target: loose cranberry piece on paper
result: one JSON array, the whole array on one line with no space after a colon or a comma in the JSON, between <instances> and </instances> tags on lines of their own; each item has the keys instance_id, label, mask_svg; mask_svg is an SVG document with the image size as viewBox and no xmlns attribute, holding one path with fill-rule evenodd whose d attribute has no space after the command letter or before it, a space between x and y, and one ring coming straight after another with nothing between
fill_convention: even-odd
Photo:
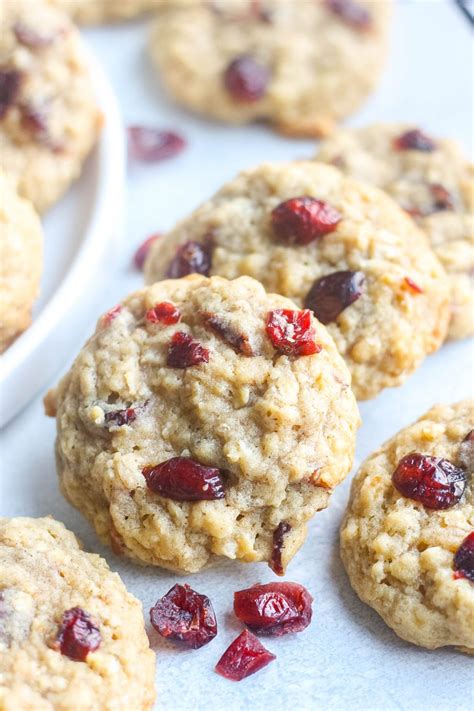
<instances>
[{"instance_id":1,"label":"loose cranberry piece on paper","mask_svg":"<svg viewBox=\"0 0 474 711\"><path fill-rule=\"evenodd\" d=\"M341 18L344 22L358 30L366 30L370 28L372 24L372 19L371 15L367 9L353 0L326 0L326 3L330 11Z\"/></svg>"},{"instance_id":2,"label":"loose cranberry piece on paper","mask_svg":"<svg viewBox=\"0 0 474 711\"><path fill-rule=\"evenodd\" d=\"M188 334L184 332L178 331L173 336L168 350L167 363L168 367L183 369L205 363L209 362L209 350L196 341Z\"/></svg>"},{"instance_id":3,"label":"loose cranberry piece on paper","mask_svg":"<svg viewBox=\"0 0 474 711\"><path fill-rule=\"evenodd\" d=\"M417 128L406 132L397 137L394 141L394 147L399 150L415 150L423 152L433 152L437 147L435 142L427 135Z\"/></svg>"},{"instance_id":4,"label":"loose cranberry piece on paper","mask_svg":"<svg viewBox=\"0 0 474 711\"><path fill-rule=\"evenodd\" d=\"M260 584L234 593L234 611L237 617L253 631L258 634L279 636L302 631L310 624L312 616L312 608L311 604L313 599L304 586L291 582L275 582L266 584Z\"/></svg>"},{"instance_id":5,"label":"loose cranberry piece on paper","mask_svg":"<svg viewBox=\"0 0 474 711\"><path fill-rule=\"evenodd\" d=\"M143 243L139 246L134 255L134 263L138 270L143 270L144 265L149 252L152 245L161 235L158 233L156 233L147 238Z\"/></svg>"},{"instance_id":6,"label":"loose cranberry piece on paper","mask_svg":"<svg viewBox=\"0 0 474 711\"><path fill-rule=\"evenodd\" d=\"M343 217L335 208L323 201L307 196L302 196L290 199L279 204L272 210L271 221L273 232L278 238L286 242L306 245L319 238L334 231Z\"/></svg>"},{"instance_id":7,"label":"loose cranberry piece on paper","mask_svg":"<svg viewBox=\"0 0 474 711\"><path fill-rule=\"evenodd\" d=\"M178 323L181 318L181 312L172 302L161 302L146 311L146 320L151 323L162 323L165 325L170 325Z\"/></svg>"},{"instance_id":8,"label":"loose cranberry piece on paper","mask_svg":"<svg viewBox=\"0 0 474 711\"><path fill-rule=\"evenodd\" d=\"M427 508L437 510L451 508L461 499L467 483L466 472L446 459L415 453L411 453L402 458L392 476L392 481L396 489L404 496L421 503Z\"/></svg>"},{"instance_id":9,"label":"loose cranberry piece on paper","mask_svg":"<svg viewBox=\"0 0 474 711\"><path fill-rule=\"evenodd\" d=\"M436 211L454 210L454 200L451 194L443 185L439 184L431 184L430 189L434 202L434 207Z\"/></svg>"},{"instance_id":10,"label":"loose cranberry piece on paper","mask_svg":"<svg viewBox=\"0 0 474 711\"><path fill-rule=\"evenodd\" d=\"M20 88L22 77L22 73L16 70L0 70L0 120L4 118L8 110L16 101Z\"/></svg>"},{"instance_id":11,"label":"loose cranberry piece on paper","mask_svg":"<svg viewBox=\"0 0 474 711\"><path fill-rule=\"evenodd\" d=\"M153 626L162 637L182 642L189 647L197 649L209 643L217 635L217 624L215 614L211 603L208 597L198 593L187 584L181 585L176 583L165 596L158 600L150 610L150 619Z\"/></svg>"},{"instance_id":12,"label":"loose cranberry piece on paper","mask_svg":"<svg viewBox=\"0 0 474 711\"><path fill-rule=\"evenodd\" d=\"M128 127L128 134L129 152L132 158L140 161L149 162L158 162L173 157L181 152L186 147L186 142L183 137L172 131L164 131L149 127L134 125Z\"/></svg>"},{"instance_id":13,"label":"loose cranberry piece on paper","mask_svg":"<svg viewBox=\"0 0 474 711\"><path fill-rule=\"evenodd\" d=\"M253 634L245 629L231 644L224 653L215 667L216 672L228 679L235 681L239 681L255 673L267 665L277 657L267 650Z\"/></svg>"},{"instance_id":14,"label":"loose cranberry piece on paper","mask_svg":"<svg viewBox=\"0 0 474 711\"><path fill-rule=\"evenodd\" d=\"M120 426L131 424L135 420L137 416L137 412L135 408L130 407L106 413L105 418L105 423L110 426L115 426L122 427Z\"/></svg>"},{"instance_id":15,"label":"loose cranberry piece on paper","mask_svg":"<svg viewBox=\"0 0 474 711\"><path fill-rule=\"evenodd\" d=\"M60 628L57 637L53 646L58 649L64 655L75 661L85 661L89 653L98 649L102 640L99 629L94 623L90 615L80 607L75 607L64 612Z\"/></svg>"},{"instance_id":16,"label":"loose cranberry piece on paper","mask_svg":"<svg viewBox=\"0 0 474 711\"><path fill-rule=\"evenodd\" d=\"M119 315L122 310L122 305L118 304L106 312L100 319L100 324L102 328L109 326L114 319Z\"/></svg>"},{"instance_id":17,"label":"loose cranberry piece on paper","mask_svg":"<svg viewBox=\"0 0 474 711\"><path fill-rule=\"evenodd\" d=\"M282 552L284 541L284 537L291 529L291 525L287 522L281 521L275 530L273 536L273 542L271 559L269 565L270 567L277 575L282 576L284 573L282 562Z\"/></svg>"},{"instance_id":18,"label":"loose cranberry piece on paper","mask_svg":"<svg viewBox=\"0 0 474 711\"><path fill-rule=\"evenodd\" d=\"M305 307L311 309L317 318L324 324L334 322L343 311L361 297L365 280L365 276L363 272L357 271L338 271L316 280L307 295L305 302Z\"/></svg>"},{"instance_id":19,"label":"loose cranberry piece on paper","mask_svg":"<svg viewBox=\"0 0 474 711\"><path fill-rule=\"evenodd\" d=\"M249 357L253 355L253 351L249 341L248 335L240 332L235 329L223 320L216 314L205 312L202 314L203 320L208 327L217 334L236 352Z\"/></svg>"},{"instance_id":20,"label":"loose cranberry piece on paper","mask_svg":"<svg viewBox=\"0 0 474 711\"><path fill-rule=\"evenodd\" d=\"M413 280L409 277L405 277L404 279L404 283L409 290L416 294L418 294L423 293L423 289Z\"/></svg>"},{"instance_id":21,"label":"loose cranberry piece on paper","mask_svg":"<svg viewBox=\"0 0 474 711\"><path fill-rule=\"evenodd\" d=\"M454 557L453 566L455 570L455 577L458 578L464 577L474 582L474 530L463 540Z\"/></svg>"},{"instance_id":22,"label":"loose cranberry piece on paper","mask_svg":"<svg viewBox=\"0 0 474 711\"><path fill-rule=\"evenodd\" d=\"M169 265L165 276L171 278L179 278L193 273L197 273L208 277L211 266L211 251L210 247L194 241L188 241L178 248L175 255Z\"/></svg>"},{"instance_id":23,"label":"loose cranberry piece on paper","mask_svg":"<svg viewBox=\"0 0 474 711\"><path fill-rule=\"evenodd\" d=\"M321 346L315 342L316 334L315 330L311 324L311 312L307 309L299 311L295 311L284 309L279 309L269 312L266 324L266 332L276 350L286 355L298 356L311 355L321 352Z\"/></svg>"},{"instance_id":24,"label":"loose cranberry piece on paper","mask_svg":"<svg viewBox=\"0 0 474 711\"><path fill-rule=\"evenodd\" d=\"M39 49L51 45L54 41L59 33L57 31L53 34L42 34L23 22L16 22L13 27L13 31L18 42L32 49Z\"/></svg>"},{"instance_id":25,"label":"loose cranberry piece on paper","mask_svg":"<svg viewBox=\"0 0 474 711\"><path fill-rule=\"evenodd\" d=\"M187 457L174 457L155 466L146 466L142 471L149 489L154 492L164 497L179 501L196 501L221 499L225 497L224 483L221 469L205 466Z\"/></svg>"},{"instance_id":26,"label":"loose cranberry piece on paper","mask_svg":"<svg viewBox=\"0 0 474 711\"><path fill-rule=\"evenodd\" d=\"M270 79L270 72L268 68L259 62L252 55L241 55L230 62L224 73L224 85L227 91L235 101L242 103L252 103L257 101L265 95L266 89Z\"/></svg>"}]
</instances>

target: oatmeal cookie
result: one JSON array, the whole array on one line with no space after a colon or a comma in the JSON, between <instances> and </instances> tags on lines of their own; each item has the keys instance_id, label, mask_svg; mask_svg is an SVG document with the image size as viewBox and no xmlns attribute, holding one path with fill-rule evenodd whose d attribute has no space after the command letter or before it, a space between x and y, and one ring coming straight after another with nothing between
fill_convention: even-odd
<instances>
[{"instance_id":1,"label":"oatmeal cookie","mask_svg":"<svg viewBox=\"0 0 474 711\"><path fill-rule=\"evenodd\" d=\"M326 329L316 322L310 311L298 311L290 300L265 292L260 284L246 277L232 281L195 275L182 279L161 282L133 294L99 320L96 331L57 388L47 399L48 410L57 412L57 464L61 487L67 498L93 523L100 538L119 552L143 563L194 573L222 556L243 561L267 561L278 574L282 572L305 538L307 522L315 512L326 507L331 492L351 468L359 416L346 367Z\"/></svg>"},{"instance_id":2,"label":"oatmeal cookie","mask_svg":"<svg viewBox=\"0 0 474 711\"><path fill-rule=\"evenodd\" d=\"M174 3L164 3L158 10L150 39L150 51L152 59L167 90L181 104L197 112L228 122L238 124L256 120L267 120L279 130L294 135L318 136L327 134L333 127L334 122L355 111L377 84L385 58L391 14L391 0L318 0L297 2L291 0L182 0Z\"/></svg>"},{"instance_id":3,"label":"oatmeal cookie","mask_svg":"<svg viewBox=\"0 0 474 711\"><path fill-rule=\"evenodd\" d=\"M48 2L71 16L77 23L86 25L106 23L110 21L122 21L127 20L154 9L161 3L171 2L177 0L48 0Z\"/></svg>"},{"instance_id":4,"label":"oatmeal cookie","mask_svg":"<svg viewBox=\"0 0 474 711\"><path fill-rule=\"evenodd\" d=\"M433 248L447 272L451 290L451 318L447 338L458 339L474 334L474 166L468 162L457 143L451 140L431 137L412 125L394 123L373 125L363 128L342 130L322 144L317 155L317 160L334 164L349 176L369 182L383 189L407 211L427 234Z\"/></svg>"},{"instance_id":5,"label":"oatmeal cookie","mask_svg":"<svg viewBox=\"0 0 474 711\"><path fill-rule=\"evenodd\" d=\"M75 536L60 523L51 518L21 518L0 518L0 708L4 711L63 711L70 709L77 711L144 711L152 707L154 696L154 654L150 649L144 626L141 605L125 588L118 575L111 572L102 557L82 551Z\"/></svg>"},{"instance_id":6,"label":"oatmeal cookie","mask_svg":"<svg viewBox=\"0 0 474 711\"><path fill-rule=\"evenodd\" d=\"M359 399L371 398L384 388L401 384L419 365L425 356L439 347L445 336L448 318L448 287L444 270L428 245L427 239L408 216L383 192L350 179L333 167L309 161L278 164L265 164L240 174L168 234L153 244L144 268L148 283L167 276L175 277L193 271L220 275L231 279L244 273L261 281L266 289L280 293L313 310L318 319L326 324L352 374L352 388Z\"/></svg>"},{"instance_id":7,"label":"oatmeal cookie","mask_svg":"<svg viewBox=\"0 0 474 711\"><path fill-rule=\"evenodd\" d=\"M352 585L361 599L375 609L395 632L405 640L431 649L447 645L454 645L469 653L474 653L474 517L472 474L474 470L474 403L470 400L451 406L435 406L415 423L402 430L366 460L354 480L348 510L341 529L341 555Z\"/></svg>"},{"instance_id":8,"label":"oatmeal cookie","mask_svg":"<svg viewBox=\"0 0 474 711\"><path fill-rule=\"evenodd\" d=\"M0 353L6 349L14 339L30 325L32 305L38 295L43 263L43 234L39 218L31 204L18 196L12 184L0 169L0 346Z\"/></svg>"},{"instance_id":9,"label":"oatmeal cookie","mask_svg":"<svg viewBox=\"0 0 474 711\"><path fill-rule=\"evenodd\" d=\"M60 197L80 173L84 160L97 139L102 120L94 95L85 48L78 31L67 16L42 2L31 2L27 0L4 0L0 20L0 165L18 181L18 193L30 200L41 213Z\"/></svg>"}]
</instances>

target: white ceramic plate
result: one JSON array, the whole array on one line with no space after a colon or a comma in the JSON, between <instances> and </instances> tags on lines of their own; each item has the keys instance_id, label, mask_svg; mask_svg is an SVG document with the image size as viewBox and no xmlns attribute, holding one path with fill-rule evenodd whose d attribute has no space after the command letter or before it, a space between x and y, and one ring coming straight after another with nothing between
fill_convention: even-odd
<instances>
[{"instance_id":1,"label":"white ceramic plate","mask_svg":"<svg viewBox=\"0 0 474 711\"><path fill-rule=\"evenodd\" d=\"M65 356L64 349L58 346L75 340L71 329L77 330L76 312L84 310L84 302L92 290L90 285L120 228L124 201L125 145L123 123L115 96L107 78L97 60L90 54L90 62L96 93L105 121L99 142L85 164L82 175L61 201L49 211L43 221L45 236L45 258L40 297L34 306L32 324L0 358L0 426L2 427L20 411L29 401L53 376L63 364Z\"/></svg>"}]
</instances>

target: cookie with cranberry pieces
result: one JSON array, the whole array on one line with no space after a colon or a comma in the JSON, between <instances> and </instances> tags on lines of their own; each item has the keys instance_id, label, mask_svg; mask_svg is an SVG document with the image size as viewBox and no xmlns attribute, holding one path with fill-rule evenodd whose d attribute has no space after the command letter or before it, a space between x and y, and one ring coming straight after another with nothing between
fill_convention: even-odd
<instances>
[{"instance_id":1,"label":"cookie with cranberry pieces","mask_svg":"<svg viewBox=\"0 0 474 711\"><path fill-rule=\"evenodd\" d=\"M247 277L232 281L195 275L185 278L160 282L133 294L102 317L92 338L87 342L69 372L47 399L48 412L57 415L57 463L62 492L95 526L98 535L118 552L143 563L193 573L223 557L248 562L266 561L280 575L305 539L307 521L319 510L326 507L332 490L350 471L360 416L350 386L350 375L327 330L312 315L284 297L267 293L259 283Z\"/></svg>"},{"instance_id":2,"label":"cookie with cranberry pieces","mask_svg":"<svg viewBox=\"0 0 474 711\"><path fill-rule=\"evenodd\" d=\"M79 24L89 25L106 23L112 21L116 22L130 19L157 8L160 3L166 2L169 0L48 0L48 2L57 8L67 13L73 20Z\"/></svg>"},{"instance_id":3,"label":"cookie with cranberry pieces","mask_svg":"<svg viewBox=\"0 0 474 711\"><path fill-rule=\"evenodd\" d=\"M474 216L474 166L467 160L458 144L454 141L429 135L422 130L411 125L395 123L391 124L377 124L362 128L341 130L322 144L317 155L317 160L334 164L349 176L368 182L383 189L404 209L409 213L429 237L431 245L447 272L451 293L451 318L447 338L456 339L474 335Z\"/></svg>"},{"instance_id":4,"label":"cookie with cranberry pieces","mask_svg":"<svg viewBox=\"0 0 474 711\"><path fill-rule=\"evenodd\" d=\"M154 653L150 650L140 603L125 588L118 575L110 571L105 561L99 556L84 552L74 534L66 529L63 524L49 517L36 519L19 517L9 519L0 517L0 707L5 711L24 709L47 711L74 709L85 711L145 711L152 708L154 697Z\"/></svg>"},{"instance_id":5,"label":"cookie with cranberry pieces","mask_svg":"<svg viewBox=\"0 0 474 711\"><path fill-rule=\"evenodd\" d=\"M418 367L426 355L437 349L445 338L448 318L448 284L444 270L428 244L427 239L408 216L383 192L352 180L333 167L308 161L264 165L241 173L151 248L145 267L147 282L192 271L221 275L230 279L245 273L261 281L266 289L280 293L294 300L299 306L312 309L319 320L326 324L352 374L352 387L358 399L375 397L384 388L399 385Z\"/></svg>"},{"instance_id":6,"label":"cookie with cranberry pieces","mask_svg":"<svg viewBox=\"0 0 474 711\"><path fill-rule=\"evenodd\" d=\"M291 0L182 0L174 3L164 3L158 8L150 39L150 54L163 84L178 103L199 113L233 124L265 120L280 131L294 135L318 136L327 134L336 122L356 110L377 85L385 59L391 15L391 0L314 0L308 3Z\"/></svg>"},{"instance_id":7,"label":"cookie with cranberry pieces","mask_svg":"<svg viewBox=\"0 0 474 711\"><path fill-rule=\"evenodd\" d=\"M474 402L468 400L451 406L439 405L434 407L416 422L402 430L367 459L362 465L353 482L349 505L341 530L341 555L352 586L362 600L375 609L398 635L409 642L432 649L451 644L468 653L474 653L474 630L471 623L474 617L474 508L473 491L474 453Z\"/></svg>"},{"instance_id":8,"label":"cookie with cranberry pieces","mask_svg":"<svg viewBox=\"0 0 474 711\"><path fill-rule=\"evenodd\" d=\"M84 160L97 139L102 120L94 94L86 50L78 31L67 16L44 3L25 0L10 0L3 4L0 20L0 166L17 180L19 193L30 200L41 213L51 206L80 174Z\"/></svg>"}]
</instances>

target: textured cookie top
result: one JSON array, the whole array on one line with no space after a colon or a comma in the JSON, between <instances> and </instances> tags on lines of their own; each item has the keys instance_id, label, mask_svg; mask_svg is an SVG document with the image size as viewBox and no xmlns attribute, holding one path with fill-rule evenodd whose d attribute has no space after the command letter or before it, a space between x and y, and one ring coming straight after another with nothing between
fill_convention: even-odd
<instances>
[{"instance_id":1,"label":"textured cookie top","mask_svg":"<svg viewBox=\"0 0 474 711\"><path fill-rule=\"evenodd\" d=\"M474 583L455 570L454 557L466 536L474 530L473 474L474 468L474 450L472 436L474 425L474 405L472 401L465 401L453 406L436 406L417 421L397 434L366 460L354 479L348 511L341 530L341 546L342 556L353 586L361 598L375 608L400 636L412 642L431 648L447 645L456 645L474 652L474 631L472 625L474 613ZM436 510L401 494L394 484L392 477L401 459L414 452L447 460L463 470L467 483L462 497L447 508Z\"/></svg>"},{"instance_id":2,"label":"textured cookie top","mask_svg":"<svg viewBox=\"0 0 474 711\"><path fill-rule=\"evenodd\" d=\"M5 0L0 19L0 83L1 87L0 116L0 154L2 167L17 178L19 193L29 198L41 212L55 201L79 172L83 160L96 138L102 120L94 97L84 48L79 33L68 17L43 3L26 0Z\"/></svg>"},{"instance_id":3,"label":"textured cookie top","mask_svg":"<svg viewBox=\"0 0 474 711\"><path fill-rule=\"evenodd\" d=\"M158 11L150 39L150 51L164 84L178 101L195 110L224 120L237 123L258 119L268 120L284 131L294 134L320 135L330 129L334 121L355 110L376 83L385 58L391 3L366 0L325 0L310 2L296 2L292 0L192 0L188 2L166 3Z\"/></svg>"},{"instance_id":4,"label":"textured cookie top","mask_svg":"<svg viewBox=\"0 0 474 711\"><path fill-rule=\"evenodd\" d=\"M115 21L125 20L136 16L146 11L154 9L161 3L172 1L170 0L46 0L52 5L70 15L74 20L80 24L98 24L112 20Z\"/></svg>"},{"instance_id":5,"label":"textured cookie top","mask_svg":"<svg viewBox=\"0 0 474 711\"><path fill-rule=\"evenodd\" d=\"M334 164L346 174L382 188L413 217L428 235L431 243L449 275L452 288L452 318L449 335L455 339L474 333L474 286L472 280L474 269L474 167L466 159L457 143L451 140L430 136L413 125L395 123L391 124L378 124L366 127L339 131L321 145L316 159Z\"/></svg>"},{"instance_id":6,"label":"textured cookie top","mask_svg":"<svg viewBox=\"0 0 474 711\"><path fill-rule=\"evenodd\" d=\"M0 707L6 711L29 709L48 711L55 709L79 709L83 711L142 710L151 708L154 696L154 655L150 649L145 631L140 603L126 591L118 575L111 572L102 558L82 551L75 536L60 523L50 518L0 518ZM87 639L92 649L83 661L80 647L81 629L64 629L65 613L78 608L83 611L83 640Z\"/></svg>"},{"instance_id":7,"label":"textured cookie top","mask_svg":"<svg viewBox=\"0 0 474 711\"><path fill-rule=\"evenodd\" d=\"M39 218L31 204L18 196L12 184L0 170L0 300L0 353L4 350L20 332L24 330L29 324L32 303L38 294L43 262L43 234Z\"/></svg>"},{"instance_id":8,"label":"textured cookie top","mask_svg":"<svg viewBox=\"0 0 474 711\"><path fill-rule=\"evenodd\" d=\"M184 279L161 282L134 294L100 320L96 330L55 393L58 429L57 452L62 491L94 523L100 535L122 552L146 562L189 571L197 570L217 555L246 560L272 560L273 535L281 523L291 528L283 543L283 565L301 544L307 519L326 504L330 492L346 475L351 467L359 416L350 385L350 376L328 332L308 313L296 311L296 325L290 326L293 314L274 310L297 310L295 305L283 297L266 293L261 285L246 277L232 282L216 277L209 279L195 275ZM194 490L195 497L179 499L180 482L189 485L189 471L170 474L175 489L169 494L153 487L146 472L177 457L191 459L202 469L210 467L218 495L207 500ZM280 329L287 334L286 343L279 339Z\"/></svg>"},{"instance_id":9,"label":"textured cookie top","mask_svg":"<svg viewBox=\"0 0 474 711\"><path fill-rule=\"evenodd\" d=\"M325 322L352 374L353 391L359 399L373 398L382 388L399 384L419 365L426 354L438 348L446 333L448 314L448 287L444 270L428 245L426 237L392 200L381 191L346 177L334 167L312 162L265 164L241 173L167 235L152 246L146 265L147 282L185 272L185 264L179 264L176 249L183 243L198 242L204 245L209 259L204 266L192 260L188 271L197 270L232 278L245 273L261 281L268 290L280 293L310 307ZM337 272L328 283L318 281ZM310 201L293 200L302 196Z\"/></svg>"}]
</instances>

